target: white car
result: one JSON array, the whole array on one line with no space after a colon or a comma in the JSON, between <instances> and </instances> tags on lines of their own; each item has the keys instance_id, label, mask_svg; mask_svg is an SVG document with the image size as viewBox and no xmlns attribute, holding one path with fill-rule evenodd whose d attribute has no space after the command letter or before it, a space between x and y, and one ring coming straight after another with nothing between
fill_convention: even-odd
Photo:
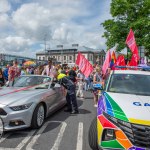
<instances>
[{"instance_id":1,"label":"white car","mask_svg":"<svg viewBox=\"0 0 150 150\"><path fill-rule=\"evenodd\" d=\"M102 95L100 97L98 102L97 115L96 119L92 123L90 127L89 134L89 143L90 147L94 150L103 149L108 149L113 150L117 149L134 150L146 150L150 149L150 72L134 70L116 70L112 71L109 77L105 82L105 87L102 91Z\"/></svg>"}]
</instances>

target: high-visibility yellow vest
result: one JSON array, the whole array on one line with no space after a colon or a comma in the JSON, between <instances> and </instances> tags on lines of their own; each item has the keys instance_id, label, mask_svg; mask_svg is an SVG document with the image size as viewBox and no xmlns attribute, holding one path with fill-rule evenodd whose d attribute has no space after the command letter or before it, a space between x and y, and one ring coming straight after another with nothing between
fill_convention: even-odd
<instances>
[{"instance_id":1,"label":"high-visibility yellow vest","mask_svg":"<svg viewBox=\"0 0 150 150\"><path fill-rule=\"evenodd\" d=\"M61 73L57 76L58 81L59 80L66 76L65 74Z\"/></svg>"}]
</instances>

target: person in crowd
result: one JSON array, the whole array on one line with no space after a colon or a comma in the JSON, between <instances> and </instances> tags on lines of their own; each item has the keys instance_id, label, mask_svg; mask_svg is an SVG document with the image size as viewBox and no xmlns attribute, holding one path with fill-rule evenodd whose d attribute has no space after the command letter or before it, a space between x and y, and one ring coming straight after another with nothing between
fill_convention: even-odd
<instances>
[{"instance_id":1,"label":"person in crowd","mask_svg":"<svg viewBox=\"0 0 150 150\"><path fill-rule=\"evenodd\" d=\"M8 77L9 85L12 85L14 81L14 79L18 77L19 75L20 77L20 69L19 69L17 60L14 60L13 62L13 66L9 67L8 73Z\"/></svg>"},{"instance_id":2,"label":"person in crowd","mask_svg":"<svg viewBox=\"0 0 150 150\"><path fill-rule=\"evenodd\" d=\"M61 73L62 69L63 70L61 66L62 65L57 65L56 67L59 73Z\"/></svg>"},{"instance_id":3,"label":"person in crowd","mask_svg":"<svg viewBox=\"0 0 150 150\"><path fill-rule=\"evenodd\" d=\"M3 72L3 76L5 80L6 83L8 80L8 72L10 65L8 64L7 63L6 67Z\"/></svg>"},{"instance_id":4,"label":"person in crowd","mask_svg":"<svg viewBox=\"0 0 150 150\"><path fill-rule=\"evenodd\" d=\"M73 69L72 67L71 69L68 73L70 79L75 83L76 81L77 74L76 73Z\"/></svg>"},{"instance_id":5,"label":"person in crowd","mask_svg":"<svg viewBox=\"0 0 150 150\"><path fill-rule=\"evenodd\" d=\"M32 65L30 69L30 74L32 74L33 76L34 72L34 67Z\"/></svg>"},{"instance_id":6,"label":"person in crowd","mask_svg":"<svg viewBox=\"0 0 150 150\"><path fill-rule=\"evenodd\" d=\"M36 72L34 72L38 75L41 75L44 69L45 69L43 65L39 65L37 68Z\"/></svg>"},{"instance_id":7,"label":"person in crowd","mask_svg":"<svg viewBox=\"0 0 150 150\"><path fill-rule=\"evenodd\" d=\"M19 75L26 75L27 74L25 66L22 66L21 69L21 74Z\"/></svg>"},{"instance_id":8,"label":"person in crowd","mask_svg":"<svg viewBox=\"0 0 150 150\"><path fill-rule=\"evenodd\" d=\"M76 80L77 78L77 83L78 89L76 95L76 96L82 98L80 99L84 99L83 88L84 84L83 80L84 82L84 76L80 70L79 70L77 76Z\"/></svg>"},{"instance_id":9,"label":"person in crowd","mask_svg":"<svg viewBox=\"0 0 150 150\"><path fill-rule=\"evenodd\" d=\"M46 75L51 77L52 79L54 76L55 68L52 64L52 60L49 60L48 63L48 65L46 65L42 73L42 75Z\"/></svg>"},{"instance_id":10,"label":"person in crowd","mask_svg":"<svg viewBox=\"0 0 150 150\"><path fill-rule=\"evenodd\" d=\"M67 105L67 109L64 111L69 112L72 114L77 114L79 113L78 108L76 96L75 87L76 87L74 83L69 77L62 73L56 72L54 76L58 81L59 83L60 84L66 88L67 92L66 97Z\"/></svg>"},{"instance_id":11,"label":"person in crowd","mask_svg":"<svg viewBox=\"0 0 150 150\"><path fill-rule=\"evenodd\" d=\"M90 88L90 81L91 83L90 75L89 77L85 77L84 80L84 86L85 84L84 89L86 91L88 91Z\"/></svg>"},{"instance_id":12,"label":"person in crowd","mask_svg":"<svg viewBox=\"0 0 150 150\"><path fill-rule=\"evenodd\" d=\"M4 82L5 84L4 79L3 72L1 68L0 69L0 87L4 86Z\"/></svg>"},{"instance_id":13,"label":"person in crowd","mask_svg":"<svg viewBox=\"0 0 150 150\"><path fill-rule=\"evenodd\" d=\"M93 76L93 84L101 83L102 82L102 78L101 69L100 68L96 68L96 69ZM99 91L98 90L93 88L94 104L94 107L97 107L98 97Z\"/></svg>"},{"instance_id":14,"label":"person in crowd","mask_svg":"<svg viewBox=\"0 0 150 150\"><path fill-rule=\"evenodd\" d=\"M104 76L103 74L103 79L106 80L107 80L110 74L111 70L111 68L109 68L106 70L106 74Z\"/></svg>"}]
</instances>

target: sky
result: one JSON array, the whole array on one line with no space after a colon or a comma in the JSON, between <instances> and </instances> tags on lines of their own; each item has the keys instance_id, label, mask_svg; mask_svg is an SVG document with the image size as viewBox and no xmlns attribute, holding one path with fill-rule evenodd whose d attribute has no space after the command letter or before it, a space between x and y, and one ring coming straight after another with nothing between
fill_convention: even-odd
<instances>
[{"instance_id":1,"label":"sky","mask_svg":"<svg viewBox=\"0 0 150 150\"><path fill-rule=\"evenodd\" d=\"M110 11L110 6L111 0L0 0L0 53L4 53L21 55L29 57L35 57L36 53L45 49L45 44L47 49L52 48L58 45L66 45L79 44L79 46L85 46L96 49L106 49L105 40L102 36L104 31L103 26L100 24L104 21L111 18Z\"/></svg>"}]
</instances>

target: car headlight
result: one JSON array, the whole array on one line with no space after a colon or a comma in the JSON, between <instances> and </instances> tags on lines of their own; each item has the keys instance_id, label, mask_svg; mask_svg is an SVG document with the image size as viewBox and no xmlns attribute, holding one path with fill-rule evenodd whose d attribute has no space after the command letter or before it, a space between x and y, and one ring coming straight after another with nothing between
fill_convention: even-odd
<instances>
[{"instance_id":1,"label":"car headlight","mask_svg":"<svg viewBox=\"0 0 150 150\"><path fill-rule=\"evenodd\" d=\"M10 107L8 107L14 111L19 111L27 109L32 105L32 102L27 104L16 106Z\"/></svg>"}]
</instances>

